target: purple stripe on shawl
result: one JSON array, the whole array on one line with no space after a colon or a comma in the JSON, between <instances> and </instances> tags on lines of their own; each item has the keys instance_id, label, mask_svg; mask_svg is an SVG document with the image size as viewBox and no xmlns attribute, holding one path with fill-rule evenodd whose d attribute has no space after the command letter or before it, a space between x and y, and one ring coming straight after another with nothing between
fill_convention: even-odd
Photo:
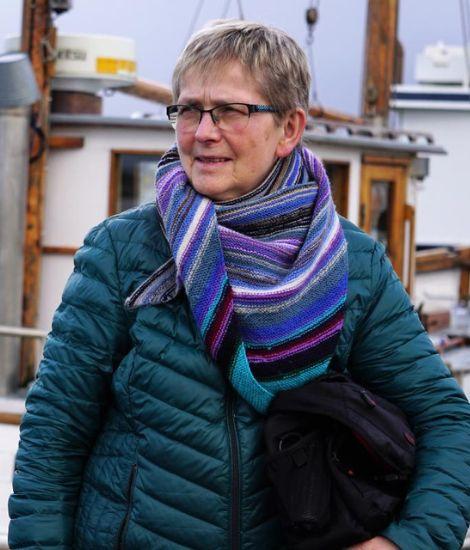
<instances>
[{"instance_id":1,"label":"purple stripe on shawl","mask_svg":"<svg viewBox=\"0 0 470 550\"><path fill-rule=\"evenodd\" d=\"M334 323L330 323L319 331L314 331L303 336L302 339L269 350L247 350L247 354L249 358L253 363L277 361L282 358L286 358L292 355L310 348L312 348L322 341L327 339L340 330L343 323L343 317L342 312L339 312L339 316Z\"/></svg>"},{"instance_id":2,"label":"purple stripe on shawl","mask_svg":"<svg viewBox=\"0 0 470 550\"><path fill-rule=\"evenodd\" d=\"M254 297L250 294L238 290L235 294L237 304L244 305L248 305L253 300L270 301L272 296L274 296L279 300L285 300L290 298L307 286L308 286L310 277L305 277L290 289L283 288L274 290L269 289L264 296L257 295ZM312 274L320 271L328 265L332 258L337 252L333 243L341 241L345 238L338 232L335 236L327 251L319 260L317 265L311 266L308 273ZM284 283L288 283L292 276L297 276L297 273L293 273L291 277L287 277L284 279Z\"/></svg>"},{"instance_id":3,"label":"purple stripe on shawl","mask_svg":"<svg viewBox=\"0 0 470 550\"><path fill-rule=\"evenodd\" d=\"M290 380L307 369L310 369L316 365L323 363L332 356L335 350L337 342L337 334L323 341L313 348L309 348L306 350L281 361L276 362L255 364L251 365L251 371L258 381L268 381L279 380L286 377Z\"/></svg>"},{"instance_id":4,"label":"purple stripe on shawl","mask_svg":"<svg viewBox=\"0 0 470 550\"><path fill-rule=\"evenodd\" d=\"M291 337L298 333L298 328L303 321L306 326L306 330L312 330L318 326L318 322L315 321L322 318L326 312L331 312L331 316L344 305L344 292L347 287L347 276L343 276L338 281L337 285L331 287L328 295L320 301L314 298L309 300L311 307L305 312L300 303L298 307L290 307L289 310L291 315L290 319L291 323L286 327L283 318L280 316L276 318L270 317L269 322L263 322L266 317L262 314L249 316L253 320L250 335L243 333L245 340L249 343L250 347L255 347L258 341L260 346L266 345L271 346L279 345L284 342L286 338ZM241 331L244 326L241 322Z\"/></svg>"},{"instance_id":5,"label":"purple stripe on shawl","mask_svg":"<svg viewBox=\"0 0 470 550\"><path fill-rule=\"evenodd\" d=\"M251 251L255 252L257 256L273 262L282 265L291 259L295 255L290 247L280 253L276 250L276 242L272 243L257 243L255 239L243 235L243 237L235 240L232 236L228 237L225 231L221 231L220 234L222 245L224 249L233 250L246 253L247 251Z\"/></svg>"},{"instance_id":6,"label":"purple stripe on shawl","mask_svg":"<svg viewBox=\"0 0 470 550\"><path fill-rule=\"evenodd\" d=\"M214 301L221 292L221 286L215 282L221 281L227 275L224 266L219 263L215 267L214 271L211 273L211 277L214 282L206 285L204 290L205 294L204 299L198 303L197 314L198 325L201 326L213 304Z\"/></svg>"},{"instance_id":7,"label":"purple stripe on shawl","mask_svg":"<svg viewBox=\"0 0 470 550\"><path fill-rule=\"evenodd\" d=\"M228 284L226 283L223 294L215 312L211 325L207 332L205 341L212 356L215 357L219 349L222 340L230 323L233 313L233 298L231 290Z\"/></svg>"},{"instance_id":8,"label":"purple stripe on shawl","mask_svg":"<svg viewBox=\"0 0 470 550\"><path fill-rule=\"evenodd\" d=\"M180 165L168 171L161 179L157 179L156 187L157 191L157 204L159 207L160 212L166 212L172 196L172 191L174 187L184 184L186 180L186 174Z\"/></svg>"},{"instance_id":9,"label":"purple stripe on shawl","mask_svg":"<svg viewBox=\"0 0 470 550\"><path fill-rule=\"evenodd\" d=\"M180 261L183 267L182 273L184 277L186 276L192 267L193 262L198 254L200 249L204 247L205 241L209 240L210 236L206 232L208 222L211 220L211 211L210 204L208 204L193 229L193 235L184 252L181 256ZM184 233L178 236L184 237ZM198 246L194 245L198 242ZM195 204L194 207L199 206ZM181 237L180 244L181 244L182 239Z\"/></svg>"}]
</instances>

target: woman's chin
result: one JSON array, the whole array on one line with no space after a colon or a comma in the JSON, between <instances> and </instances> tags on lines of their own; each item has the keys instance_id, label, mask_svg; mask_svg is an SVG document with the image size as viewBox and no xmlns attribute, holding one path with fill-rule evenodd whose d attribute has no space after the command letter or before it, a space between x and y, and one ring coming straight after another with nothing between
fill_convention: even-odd
<instances>
[{"instance_id":1,"label":"woman's chin","mask_svg":"<svg viewBox=\"0 0 470 550\"><path fill-rule=\"evenodd\" d=\"M210 177L204 176L206 177L194 177L192 181L192 185L195 190L202 195L203 195L216 202L230 200L238 196L234 187L234 184L226 178L219 176Z\"/></svg>"}]
</instances>

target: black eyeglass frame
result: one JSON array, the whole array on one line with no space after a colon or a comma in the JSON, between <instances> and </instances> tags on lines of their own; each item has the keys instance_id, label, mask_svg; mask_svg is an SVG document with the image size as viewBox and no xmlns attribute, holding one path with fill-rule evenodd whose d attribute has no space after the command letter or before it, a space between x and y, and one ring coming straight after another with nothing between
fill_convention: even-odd
<instances>
[{"instance_id":1,"label":"black eyeglass frame","mask_svg":"<svg viewBox=\"0 0 470 550\"><path fill-rule=\"evenodd\" d=\"M172 125L175 126L177 119L177 112L179 107L188 107L199 112L199 119L197 126L200 124L204 113L209 113L212 121L217 127L219 121L214 114L214 110L233 105L242 105L248 108L248 119L252 113L262 112L273 113L280 113L280 111L271 106L267 105L251 104L239 102L230 103L218 105L210 109L202 109L194 105L182 104L176 104L167 106L166 110L167 116ZM172 119L172 115L176 115L174 119Z\"/></svg>"}]
</instances>

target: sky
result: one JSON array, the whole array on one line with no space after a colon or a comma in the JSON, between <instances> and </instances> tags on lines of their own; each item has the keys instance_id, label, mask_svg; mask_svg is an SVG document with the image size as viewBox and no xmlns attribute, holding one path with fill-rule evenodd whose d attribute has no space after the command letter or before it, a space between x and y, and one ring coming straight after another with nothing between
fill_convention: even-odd
<instances>
[{"instance_id":1,"label":"sky","mask_svg":"<svg viewBox=\"0 0 470 550\"><path fill-rule=\"evenodd\" d=\"M359 115L366 22L367 0L291 0L287 1L257 0L73 0L73 9L57 18L56 25L60 33L84 33L118 35L134 39L136 43L138 73L140 77L166 84L170 83L173 68L192 28L196 30L212 19L221 17L226 12L227 17L239 17L239 3L241 3L244 18L259 21L282 28L294 37L301 46L305 46L307 34L305 11L312 3L319 6L319 19L314 29L313 62L318 99L323 106ZM399 37L405 48L404 82L412 84L415 57L427 45L440 41L455 45L463 44L458 0L401 0L399 16ZM148 102L116 93L104 100L104 115L129 115L134 112L156 112L155 106ZM20 33L23 0L0 0L0 51L6 34Z\"/></svg>"}]
</instances>

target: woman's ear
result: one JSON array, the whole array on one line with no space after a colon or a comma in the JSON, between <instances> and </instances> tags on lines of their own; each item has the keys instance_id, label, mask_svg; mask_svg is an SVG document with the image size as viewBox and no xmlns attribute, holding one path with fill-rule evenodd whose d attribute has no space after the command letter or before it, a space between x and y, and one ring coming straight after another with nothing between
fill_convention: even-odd
<instances>
[{"instance_id":1,"label":"woman's ear","mask_svg":"<svg viewBox=\"0 0 470 550\"><path fill-rule=\"evenodd\" d=\"M278 158L283 158L288 156L300 141L306 126L307 120L306 114L304 110L298 107L287 113L281 123L283 129L283 133L277 147L276 152Z\"/></svg>"}]
</instances>

